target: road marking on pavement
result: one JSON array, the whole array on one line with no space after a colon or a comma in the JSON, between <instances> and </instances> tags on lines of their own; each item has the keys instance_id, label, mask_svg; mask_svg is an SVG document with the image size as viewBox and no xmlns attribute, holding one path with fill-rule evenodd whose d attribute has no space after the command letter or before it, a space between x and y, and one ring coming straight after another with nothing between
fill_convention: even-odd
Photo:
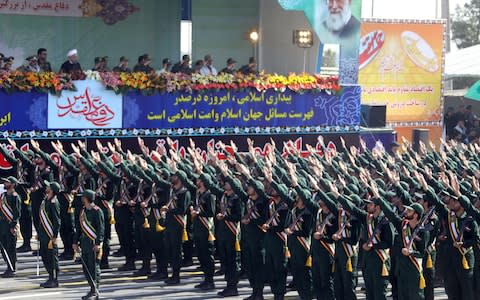
<instances>
[{"instance_id":1,"label":"road marking on pavement","mask_svg":"<svg viewBox=\"0 0 480 300\"><path fill-rule=\"evenodd\" d=\"M44 297L58 295L63 294L60 292L52 292L48 293L42 293L28 294L24 295L12 296L2 297L2 300L7 300L22 299L27 298Z\"/></svg>"}]
</instances>

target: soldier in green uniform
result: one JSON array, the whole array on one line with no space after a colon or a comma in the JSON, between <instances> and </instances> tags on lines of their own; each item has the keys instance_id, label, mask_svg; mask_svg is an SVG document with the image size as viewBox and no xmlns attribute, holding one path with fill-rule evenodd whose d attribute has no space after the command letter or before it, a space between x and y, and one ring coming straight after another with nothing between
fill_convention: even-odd
<instances>
[{"instance_id":1,"label":"soldier in green uniform","mask_svg":"<svg viewBox=\"0 0 480 300\"><path fill-rule=\"evenodd\" d=\"M113 180L116 184L118 191L117 197L114 203L114 217L116 221L115 226L118 235L122 253L115 253L114 256L124 255L126 260L125 264L118 268L119 271L132 271L136 269L135 262L136 253L134 241L134 225L133 210L128 203L136 196L137 188L135 184L138 179L132 180L129 178L133 176L131 171L125 167L122 157L126 157L128 155L122 149L120 140L115 139L115 146L108 142L108 147L112 156L116 163L117 164L110 163L110 159L106 159L100 150L104 147L100 146L99 152L102 157L102 161L109 162L108 167L103 169L107 174L109 178ZM118 168L114 166L118 164Z\"/></svg>"},{"instance_id":2,"label":"soldier in green uniform","mask_svg":"<svg viewBox=\"0 0 480 300\"><path fill-rule=\"evenodd\" d=\"M72 190L79 184L77 183L79 171L75 164L77 158L75 156L66 154L60 141L58 144L52 143L53 147L60 156L61 160L61 166L58 167L58 182L60 186L60 191L57 196L60 207L60 216L61 220L60 231L60 236L64 245L64 252L59 257L60 259L69 260L73 260L74 253L72 248L75 224L74 219L73 201L74 197L72 194Z\"/></svg>"},{"instance_id":3,"label":"soldier in green uniform","mask_svg":"<svg viewBox=\"0 0 480 300\"><path fill-rule=\"evenodd\" d=\"M448 197L448 203L446 207L434 192L428 185L422 175L417 175L420 183L426 194L425 197L435 208L440 217L447 220L448 231L444 258L450 269L444 275L447 295L452 299L472 300L476 298L473 289L473 271L475 260L473 248L479 240L478 225L474 218L468 215L461 203L471 203L468 199L463 198L457 179L454 174L450 172L451 188L443 191Z\"/></svg>"},{"instance_id":4,"label":"soldier in green uniform","mask_svg":"<svg viewBox=\"0 0 480 300\"><path fill-rule=\"evenodd\" d=\"M390 261L389 250L393 247L394 233L393 229L384 215L381 210L380 203L380 199L367 200L366 212L356 206L345 197L339 197L338 200L341 206L362 222L363 237L361 242L364 251L365 267L363 270L363 274L365 281L367 299L382 300L387 300L386 296L390 266ZM361 176L365 188L369 187L368 181L364 176Z\"/></svg>"},{"instance_id":5,"label":"soldier in green uniform","mask_svg":"<svg viewBox=\"0 0 480 300\"><path fill-rule=\"evenodd\" d=\"M9 140L10 143L14 150L15 155L21 160L23 165L29 168L33 169L32 184L29 190L30 194L32 218L33 224L38 233L39 227L39 214L38 216L39 209L44 197L45 191L44 181L50 182L53 181L53 175L50 168L37 152L33 161L28 157L28 155L18 149L16 144L14 140Z\"/></svg>"},{"instance_id":6,"label":"soldier in green uniform","mask_svg":"<svg viewBox=\"0 0 480 300\"><path fill-rule=\"evenodd\" d=\"M213 253L214 255L214 241L215 241L213 220L215 213L215 195L206 187L214 185L213 184L210 174L206 173L202 173L198 177L196 181L197 190L196 195L192 202L192 206L190 206L190 212L193 222L193 227L194 243L197 250L199 262L204 274L204 281L194 287L203 290L211 290L215 288L215 285L213 279L215 267Z\"/></svg>"},{"instance_id":7,"label":"soldier in green uniform","mask_svg":"<svg viewBox=\"0 0 480 300\"><path fill-rule=\"evenodd\" d=\"M167 180L170 176L170 172L166 169L162 169L155 172L150 169L150 173L149 176L153 179L154 183L152 186L152 191L149 199L146 200L145 207L150 207L150 213L148 218L150 226L149 231L149 240L152 246L147 249L155 255L157 270L149 278L153 280L163 280L168 278L167 268L168 264L166 256L165 241L165 229L163 220L160 211L161 207L167 203L170 192L170 184ZM146 254L150 257L151 253Z\"/></svg>"},{"instance_id":8,"label":"soldier in green uniform","mask_svg":"<svg viewBox=\"0 0 480 300\"><path fill-rule=\"evenodd\" d=\"M8 278L15 277L17 256L16 258L17 227L21 212L21 202L20 198L16 192L15 189L18 182L16 178L11 176L6 179L3 179L5 191L0 197L0 236L1 250L3 258L7 267L6 271L2 275L3 278Z\"/></svg>"},{"instance_id":9,"label":"soldier in green uniform","mask_svg":"<svg viewBox=\"0 0 480 300\"><path fill-rule=\"evenodd\" d=\"M252 300L263 299L263 291L265 280L265 247L264 242L265 234L260 227L266 222L268 211L267 196L264 189L264 185L260 182L253 179L247 166L239 163L237 167L239 171L247 180L247 191L245 192L241 186L230 177L227 178L227 182L229 182L235 192L245 204L245 214L240 222L244 225L242 231L245 235L245 245L242 244L242 251L246 251L245 258L246 267L250 285L253 290L252 295L245 299Z\"/></svg>"},{"instance_id":10,"label":"soldier in green uniform","mask_svg":"<svg viewBox=\"0 0 480 300\"><path fill-rule=\"evenodd\" d=\"M16 187L16 191L22 201L21 206L21 214L19 222L20 230L23 240L23 245L16 250L20 253L31 251L32 226L31 203L29 189L32 180L33 172L33 164L28 167L23 164L22 160L15 158L15 155L9 153L5 147L0 147L0 151L7 162L11 164L13 168L12 172L19 182L19 183ZM29 160L33 159L34 155L33 151L29 150L26 152Z\"/></svg>"},{"instance_id":11,"label":"soldier in green uniform","mask_svg":"<svg viewBox=\"0 0 480 300\"><path fill-rule=\"evenodd\" d=\"M310 191L299 186L297 177L291 168L289 173L292 181L292 185L295 189L297 193L295 201L295 206L291 212L291 217L285 224L289 226L284 230L288 236L288 247L291 254L291 269L295 284L298 294L301 299L312 299L312 277L311 272L312 264L311 247L311 237L314 225L314 217L305 204L312 199Z\"/></svg>"},{"instance_id":12,"label":"soldier in green uniform","mask_svg":"<svg viewBox=\"0 0 480 300\"><path fill-rule=\"evenodd\" d=\"M55 194L60 207L60 234L64 247L64 252L59 257L60 259L71 260L74 254L71 246L73 243L74 228L73 211L71 205L73 198L70 192L76 184L76 179L79 171L74 164L66 154L61 143L52 143L52 145L61 158L61 165L54 162L50 155L42 151L38 143L32 140L31 143L33 148L47 164L50 168L60 187L60 192Z\"/></svg>"},{"instance_id":13,"label":"soldier in green uniform","mask_svg":"<svg viewBox=\"0 0 480 300\"><path fill-rule=\"evenodd\" d=\"M398 299L405 300L416 299L420 300L424 299L424 289L426 285L423 273L423 263L422 261L427 242L429 239L429 235L422 226L422 219L424 212L423 208L419 203L414 203L409 206L405 206L405 213L403 213L403 218L393 211L390 205L380 195L377 187L372 185L373 196L381 200L380 204L385 215L395 227L400 238L395 240L395 247L401 248L401 255L397 259L397 269L395 270L398 282L398 292L397 290Z\"/></svg>"},{"instance_id":14,"label":"soldier in green uniform","mask_svg":"<svg viewBox=\"0 0 480 300\"><path fill-rule=\"evenodd\" d=\"M287 236L284 230L286 226L286 221L290 218L289 213L289 209L293 204L293 200L289 195L287 186L282 183L280 184L273 180L273 173L271 169L267 168L265 172L266 179L271 187L271 199L268 206L268 218L265 224L262 225L262 230L266 232L265 241L265 248L266 256L265 265L267 269L266 274L266 281L270 283L271 290L274 295L274 300L283 300L286 292L287 266L287 261L289 254L287 250Z\"/></svg>"},{"instance_id":15,"label":"soldier in green uniform","mask_svg":"<svg viewBox=\"0 0 480 300\"><path fill-rule=\"evenodd\" d=\"M85 276L90 286L90 290L88 294L81 299L84 300L95 300L99 298L98 289L100 281L100 267L99 265L102 254L102 245L104 237L104 232L105 224L102 210L94 204L95 198L95 192L92 190L85 190L82 194L82 199L83 207L79 214L76 224L77 228L76 234L74 240L73 248L77 253L79 250L79 244L82 251L81 257Z\"/></svg>"},{"instance_id":16,"label":"soldier in green uniform","mask_svg":"<svg viewBox=\"0 0 480 300\"><path fill-rule=\"evenodd\" d=\"M218 209L216 216L218 228L217 229L217 239L220 256L223 260L223 264L225 271L225 279L227 283L226 288L217 294L222 297L230 297L238 295L237 284L238 286L240 267L240 221L243 214L243 203L235 193L230 183L225 180L229 175L227 166L224 163L220 169L222 173L224 182L223 189L219 188L217 194ZM234 180L238 186L241 183L236 179Z\"/></svg>"},{"instance_id":17,"label":"soldier in green uniform","mask_svg":"<svg viewBox=\"0 0 480 300\"><path fill-rule=\"evenodd\" d=\"M41 203L39 215L40 221L39 239L40 243L40 253L44 265L49 275L48 280L40 285L41 287L48 288L54 288L58 287L58 279L59 267L57 239L60 228L60 205L57 196L60 192L60 185L55 182L45 182L46 190L45 200Z\"/></svg>"},{"instance_id":18,"label":"soldier in green uniform","mask_svg":"<svg viewBox=\"0 0 480 300\"><path fill-rule=\"evenodd\" d=\"M182 242L187 239L186 236L186 215L188 206L191 200L191 194L185 186L188 180L186 173L179 169L172 177L172 187L168 202L161 208L162 213L166 214L165 219L165 235L167 254L169 264L172 269L172 276L164 282L170 285L180 284L180 273L182 254Z\"/></svg>"}]
</instances>

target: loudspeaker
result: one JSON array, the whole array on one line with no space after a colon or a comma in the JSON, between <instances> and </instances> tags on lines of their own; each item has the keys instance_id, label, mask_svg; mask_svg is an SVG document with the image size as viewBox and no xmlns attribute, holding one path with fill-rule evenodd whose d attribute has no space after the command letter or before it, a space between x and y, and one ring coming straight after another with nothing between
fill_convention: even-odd
<instances>
[{"instance_id":1,"label":"loudspeaker","mask_svg":"<svg viewBox=\"0 0 480 300\"><path fill-rule=\"evenodd\" d=\"M429 129L413 129L412 140L413 144L412 142L413 150L417 152L418 152L420 148L420 141L421 141L426 145L428 146L429 142Z\"/></svg>"},{"instance_id":2,"label":"loudspeaker","mask_svg":"<svg viewBox=\"0 0 480 300\"><path fill-rule=\"evenodd\" d=\"M361 126L366 127L372 128L379 127L386 127L386 105L361 105Z\"/></svg>"}]
</instances>

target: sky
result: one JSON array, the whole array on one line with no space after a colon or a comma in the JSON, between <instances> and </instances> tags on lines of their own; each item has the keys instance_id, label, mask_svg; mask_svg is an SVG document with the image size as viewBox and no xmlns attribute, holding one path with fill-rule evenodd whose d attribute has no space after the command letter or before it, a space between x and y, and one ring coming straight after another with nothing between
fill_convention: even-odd
<instances>
[{"instance_id":1,"label":"sky","mask_svg":"<svg viewBox=\"0 0 480 300\"><path fill-rule=\"evenodd\" d=\"M362 0L362 17L367 18L372 17L372 1L374 5L374 10L373 17L376 18L419 19L432 19L436 18L436 2L438 1L438 18L440 15L440 6L441 0ZM452 14L455 10L456 5L462 5L467 2L470 2L467 0L450 0L450 14Z\"/></svg>"}]
</instances>

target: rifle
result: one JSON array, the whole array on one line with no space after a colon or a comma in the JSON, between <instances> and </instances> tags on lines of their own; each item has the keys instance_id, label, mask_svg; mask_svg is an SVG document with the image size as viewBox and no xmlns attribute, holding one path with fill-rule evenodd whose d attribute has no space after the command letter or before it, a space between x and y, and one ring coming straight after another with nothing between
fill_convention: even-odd
<instances>
[{"instance_id":1,"label":"rifle","mask_svg":"<svg viewBox=\"0 0 480 300\"><path fill-rule=\"evenodd\" d=\"M381 230L383 226L389 223L388 219L387 218L383 218L377 225L375 228L373 233L369 238L367 242L367 245L370 247L374 246L373 245L373 241L376 236L377 235L381 233Z\"/></svg>"},{"instance_id":2,"label":"rifle","mask_svg":"<svg viewBox=\"0 0 480 300\"><path fill-rule=\"evenodd\" d=\"M435 210L435 206L432 206L423 217L420 223L414 230L412 234L411 240L409 242L408 247L407 249L411 250L413 246L414 241L419 238L418 237L420 233L421 232L428 231L427 226L427 224L432 216Z\"/></svg>"},{"instance_id":3,"label":"rifle","mask_svg":"<svg viewBox=\"0 0 480 300\"><path fill-rule=\"evenodd\" d=\"M265 225L271 226L270 225L277 216L279 215L280 211L282 211L288 209L288 205L284 202L282 202L278 208L274 211L270 218L266 221ZM265 232L267 232L267 230L264 230L262 227L262 231Z\"/></svg>"},{"instance_id":4,"label":"rifle","mask_svg":"<svg viewBox=\"0 0 480 300\"><path fill-rule=\"evenodd\" d=\"M335 216L331 213L327 215L327 216L322 222L321 224L317 225L316 232L314 233L314 237L319 239L324 236L324 231L325 233L326 226L330 226L332 225L330 222L331 219Z\"/></svg>"},{"instance_id":5,"label":"rifle","mask_svg":"<svg viewBox=\"0 0 480 300\"><path fill-rule=\"evenodd\" d=\"M294 216L294 214L292 214L293 216L293 221L288 228L291 231L293 231L295 227L298 223L303 221L303 216L306 212L307 211L306 209L302 211L298 216Z\"/></svg>"}]
</instances>

